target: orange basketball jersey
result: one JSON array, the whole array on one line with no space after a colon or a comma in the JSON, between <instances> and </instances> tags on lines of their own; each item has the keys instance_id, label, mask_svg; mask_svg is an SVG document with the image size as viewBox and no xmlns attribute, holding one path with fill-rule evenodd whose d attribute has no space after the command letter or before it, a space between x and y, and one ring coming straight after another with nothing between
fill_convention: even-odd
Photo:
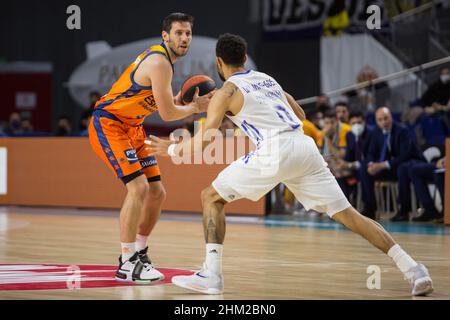
<instances>
[{"instance_id":1,"label":"orange basketball jersey","mask_svg":"<svg viewBox=\"0 0 450 320\"><path fill-rule=\"evenodd\" d=\"M103 96L95 105L95 110L102 110L114 115L120 120L125 123L133 126L137 126L142 124L145 118L157 110L156 103L153 94L151 86L142 86L136 83L134 79L134 74L142 62L149 56L153 54L160 54L165 56L171 64L173 70L173 65L166 47L164 43L151 47L139 55L133 63L124 71L120 77L114 84L108 93Z\"/></svg>"}]
</instances>

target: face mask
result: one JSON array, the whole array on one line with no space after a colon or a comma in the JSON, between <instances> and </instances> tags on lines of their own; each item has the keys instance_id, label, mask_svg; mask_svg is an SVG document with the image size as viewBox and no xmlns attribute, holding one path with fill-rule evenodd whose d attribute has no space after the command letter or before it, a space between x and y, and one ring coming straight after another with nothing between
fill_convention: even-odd
<instances>
[{"instance_id":1,"label":"face mask","mask_svg":"<svg viewBox=\"0 0 450 320\"><path fill-rule=\"evenodd\" d=\"M445 75L441 75L440 78L443 83L446 83L450 81L450 75L444 74Z\"/></svg>"},{"instance_id":2,"label":"face mask","mask_svg":"<svg viewBox=\"0 0 450 320\"><path fill-rule=\"evenodd\" d=\"M364 130L364 126L361 124L357 123L353 125L352 124L351 130L354 135L358 137L362 134Z\"/></svg>"},{"instance_id":3,"label":"face mask","mask_svg":"<svg viewBox=\"0 0 450 320\"><path fill-rule=\"evenodd\" d=\"M318 121L318 126L321 128L325 127L324 126L324 120L322 119Z\"/></svg>"}]
</instances>

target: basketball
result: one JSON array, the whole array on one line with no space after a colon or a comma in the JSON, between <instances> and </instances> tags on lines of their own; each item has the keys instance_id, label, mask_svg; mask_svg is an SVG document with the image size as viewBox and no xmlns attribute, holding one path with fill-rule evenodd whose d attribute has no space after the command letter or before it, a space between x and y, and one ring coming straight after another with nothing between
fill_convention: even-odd
<instances>
[{"instance_id":1,"label":"basketball","mask_svg":"<svg viewBox=\"0 0 450 320\"><path fill-rule=\"evenodd\" d=\"M199 89L199 96L202 96L212 91L216 88L216 84L214 80L209 77L205 75L194 75L185 80L181 88L181 98L185 104L192 102L195 92L195 88L198 87Z\"/></svg>"}]
</instances>

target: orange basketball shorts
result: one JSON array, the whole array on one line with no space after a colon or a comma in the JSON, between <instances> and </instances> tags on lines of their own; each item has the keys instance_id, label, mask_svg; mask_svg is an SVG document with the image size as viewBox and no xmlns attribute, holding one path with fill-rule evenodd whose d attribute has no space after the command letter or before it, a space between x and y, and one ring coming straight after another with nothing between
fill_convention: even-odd
<instances>
[{"instance_id":1,"label":"orange basketball shorts","mask_svg":"<svg viewBox=\"0 0 450 320\"><path fill-rule=\"evenodd\" d=\"M143 126L133 126L126 124L110 113L102 110L96 110L93 114L89 127L89 137L90 143L94 151L123 182L127 183L140 175L145 174L149 182L160 180L160 170L155 157L151 155L147 146L144 142L146 138L146 133Z\"/></svg>"}]
</instances>

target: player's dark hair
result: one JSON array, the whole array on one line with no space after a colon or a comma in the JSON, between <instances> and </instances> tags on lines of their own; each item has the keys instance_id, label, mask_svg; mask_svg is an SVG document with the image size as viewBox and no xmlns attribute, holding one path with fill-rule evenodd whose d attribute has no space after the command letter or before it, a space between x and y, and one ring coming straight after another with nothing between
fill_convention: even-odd
<instances>
[{"instance_id":1,"label":"player's dark hair","mask_svg":"<svg viewBox=\"0 0 450 320\"><path fill-rule=\"evenodd\" d=\"M335 110L329 110L327 111L326 111L323 117L324 119L327 118L333 119L337 119L336 113Z\"/></svg>"},{"instance_id":2,"label":"player's dark hair","mask_svg":"<svg viewBox=\"0 0 450 320\"><path fill-rule=\"evenodd\" d=\"M164 18L163 23L162 30L168 32L166 33L170 33L170 32L173 22L189 22L191 26L191 28L193 28L194 22L194 17L190 15L185 13L181 13L177 12L178 13L172 13L166 17Z\"/></svg>"},{"instance_id":3,"label":"player's dark hair","mask_svg":"<svg viewBox=\"0 0 450 320\"><path fill-rule=\"evenodd\" d=\"M335 109L337 106L343 106L347 108L348 110L348 104L346 102L342 101L338 101L335 105Z\"/></svg>"},{"instance_id":4,"label":"player's dark hair","mask_svg":"<svg viewBox=\"0 0 450 320\"><path fill-rule=\"evenodd\" d=\"M356 118L362 118L364 121L365 117L364 114L360 111L352 111L349 115L349 119Z\"/></svg>"},{"instance_id":5,"label":"player's dark hair","mask_svg":"<svg viewBox=\"0 0 450 320\"><path fill-rule=\"evenodd\" d=\"M243 67L245 63L246 59L247 47L247 42L241 36L228 33L220 35L216 45L216 56L221 58L225 64L235 67Z\"/></svg>"}]
</instances>

